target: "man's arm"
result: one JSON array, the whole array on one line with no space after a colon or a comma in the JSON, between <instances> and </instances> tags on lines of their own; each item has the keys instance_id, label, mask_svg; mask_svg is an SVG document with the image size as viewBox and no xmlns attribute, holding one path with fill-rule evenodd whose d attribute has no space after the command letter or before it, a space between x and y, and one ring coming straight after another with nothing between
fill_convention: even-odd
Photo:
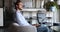
<instances>
[{"instance_id":1,"label":"man's arm","mask_svg":"<svg viewBox=\"0 0 60 32\"><path fill-rule=\"evenodd\" d=\"M27 25L30 25L25 19L22 15L21 13L17 12L16 13L17 22L21 25L25 25L23 26Z\"/></svg>"}]
</instances>

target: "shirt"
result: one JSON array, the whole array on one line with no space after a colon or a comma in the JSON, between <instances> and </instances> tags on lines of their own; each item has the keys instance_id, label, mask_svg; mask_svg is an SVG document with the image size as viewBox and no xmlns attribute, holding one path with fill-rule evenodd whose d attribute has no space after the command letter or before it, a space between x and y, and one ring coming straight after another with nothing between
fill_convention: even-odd
<instances>
[{"instance_id":1,"label":"shirt","mask_svg":"<svg viewBox=\"0 0 60 32\"><path fill-rule=\"evenodd\" d=\"M19 10L17 12L16 10L16 15L17 21L19 24L20 25L25 26L30 25L25 19L24 17Z\"/></svg>"}]
</instances>

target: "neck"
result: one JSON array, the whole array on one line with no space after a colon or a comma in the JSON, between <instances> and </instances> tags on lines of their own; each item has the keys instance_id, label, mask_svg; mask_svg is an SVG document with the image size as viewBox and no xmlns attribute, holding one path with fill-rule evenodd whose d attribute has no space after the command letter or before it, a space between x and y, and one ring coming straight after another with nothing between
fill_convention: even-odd
<instances>
[{"instance_id":1,"label":"neck","mask_svg":"<svg viewBox=\"0 0 60 32\"><path fill-rule=\"evenodd\" d=\"M15 9L18 11L23 10L21 9Z\"/></svg>"}]
</instances>

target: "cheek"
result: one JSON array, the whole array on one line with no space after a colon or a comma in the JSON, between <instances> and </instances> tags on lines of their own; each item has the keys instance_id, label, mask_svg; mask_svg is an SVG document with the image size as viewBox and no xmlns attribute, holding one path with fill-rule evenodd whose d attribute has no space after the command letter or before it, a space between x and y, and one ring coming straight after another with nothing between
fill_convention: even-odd
<instances>
[{"instance_id":1,"label":"cheek","mask_svg":"<svg viewBox=\"0 0 60 32\"><path fill-rule=\"evenodd\" d=\"M21 8L24 7L20 5L19 7Z\"/></svg>"}]
</instances>

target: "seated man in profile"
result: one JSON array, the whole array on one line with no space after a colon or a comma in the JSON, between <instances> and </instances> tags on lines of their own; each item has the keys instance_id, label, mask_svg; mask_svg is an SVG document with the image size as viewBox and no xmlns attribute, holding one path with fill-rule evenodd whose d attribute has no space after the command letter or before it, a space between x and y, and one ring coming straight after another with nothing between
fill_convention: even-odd
<instances>
[{"instance_id":1,"label":"seated man in profile","mask_svg":"<svg viewBox=\"0 0 60 32\"><path fill-rule=\"evenodd\" d=\"M21 12L23 8L23 3L22 2L17 0L15 4L15 10L16 8L15 15L13 15L14 19L18 24L22 26L26 26L30 25L25 19L23 15L22 16ZM15 17L14 18L14 16L15 16Z\"/></svg>"},{"instance_id":2,"label":"seated man in profile","mask_svg":"<svg viewBox=\"0 0 60 32\"><path fill-rule=\"evenodd\" d=\"M18 1L15 3L15 9L17 10L15 11L15 16L14 18L15 20L20 26L32 26L32 25L29 24L25 19L24 16L21 14L21 12L23 8L23 3L21 1ZM41 27L42 26L36 25L35 24L33 26L39 26L39 28L37 28L38 32L42 30L44 31L45 30L45 27ZM43 29L44 29L44 30Z\"/></svg>"}]
</instances>

